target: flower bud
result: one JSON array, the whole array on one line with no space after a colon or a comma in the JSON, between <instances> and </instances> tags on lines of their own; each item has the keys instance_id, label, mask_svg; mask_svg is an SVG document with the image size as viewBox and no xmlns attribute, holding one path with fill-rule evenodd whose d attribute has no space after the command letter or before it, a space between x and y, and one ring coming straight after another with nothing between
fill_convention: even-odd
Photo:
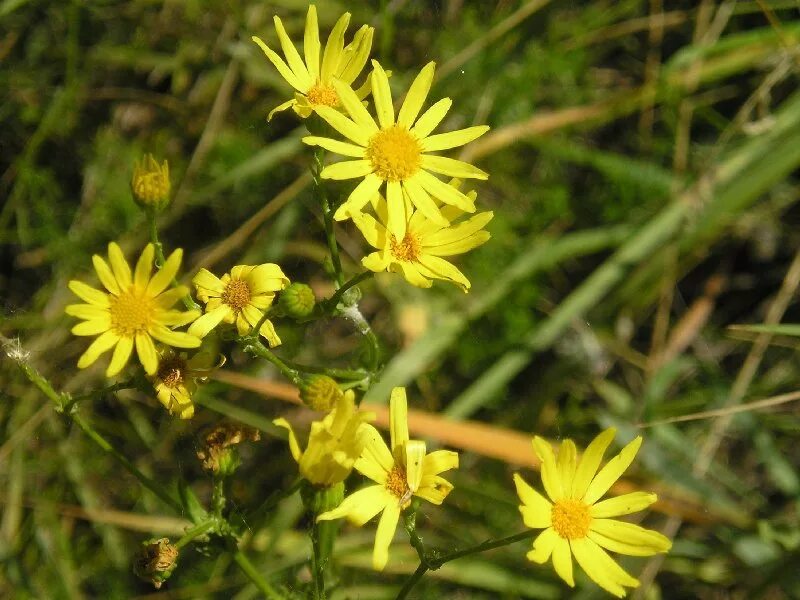
<instances>
[{"instance_id":1,"label":"flower bud","mask_svg":"<svg viewBox=\"0 0 800 600\"><path fill-rule=\"evenodd\" d=\"M233 474L240 464L240 457L236 446L244 441L258 441L261 433L256 429L230 423L226 423L215 427L205 435L202 447L196 451L196 455L201 461L204 469L221 477L227 477Z\"/></svg>"},{"instance_id":2,"label":"flower bud","mask_svg":"<svg viewBox=\"0 0 800 600\"><path fill-rule=\"evenodd\" d=\"M151 154L146 154L142 160L136 162L131 182L131 187L134 199L141 208L161 211L169 204L171 186L169 176L169 167L166 159L160 166Z\"/></svg>"},{"instance_id":3,"label":"flower bud","mask_svg":"<svg viewBox=\"0 0 800 600\"><path fill-rule=\"evenodd\" d=\"M314 515L318 515L336 508L340 505L344 498L344 483L340 482L326 487L321 487L305 480L300 489L301 498L306 509Z\"/></svg>"},{"instance_id":4,"label":"flower bud","mask_svg":"<svg viewBox=\"0 0 800 600\"><path fill-rule=\"evenodd\" d=\"M303 283L292 283L281 292L279 300L279 304L287 316L295 318L302 318L310 315L314 308L316 301L313 291L309 286Z\"/></svg>"},{"instance_id":5,"label":"flower bud","mask_svg":"<svg viewBox=\"0 0 800 600\"><path fill-rule=\"evenodd\" d=\"M168 579L177 565L178 549L170 543L168 537L159 539L152 539L144 542L134 558L133 570L138 577L153 584L156 589L160 588L164 581Z\"/></svg>"},{"instance_id":6,"label":"flower bud","mask_svg":"<svg viewBox=\"0 0 800 600\"><path fill-rule=\"evenodd\" d=\"M301 398L305 404L314 410L322 412L326 412L333 409L343 394L336 381L327 375L320 374L316 374L309 377L304 384L301 385Z\"/></svg>"}]
</instances>

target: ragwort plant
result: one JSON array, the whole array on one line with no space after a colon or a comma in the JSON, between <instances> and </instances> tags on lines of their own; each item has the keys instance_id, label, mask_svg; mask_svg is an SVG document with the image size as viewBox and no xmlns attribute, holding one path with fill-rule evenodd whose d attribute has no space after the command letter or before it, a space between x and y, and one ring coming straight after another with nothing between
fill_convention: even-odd
<instances>
[{"instance_id":1,"label":"ragwort plant","mask_svg":"<svg viewBox=\"0 0 800 600\"><path fill-rule=\"evenodd\" d=\"M8 353L32 381L102 449L110 454L169 506L188 515L194 523L179 540L146 539L133 561L134 573L160 587L179 566L180 550L190 543L205 547L214 537L222 540L245 575L269 598L285 598L284 587L263 577L237 545L242 532L226 498L227 485L239 467L238 443L260 440L258 430L223 422L204 435L196 455L213 479L213 496L205 508L185 485L176 500L164 485L141 472L78 414L78 400L125 388L137 389L158 400L175 418L188 419L195 415L194 392L227 359L204 341L216 335L255 359L267 360L300 389L303 402L325 415L311 424L309 435L298 434L284 417L273 422L287 431L290 451L298 466L298 479L249 513L263 517L284 497L299 492L311 519L308 598L326 598L339 519L364 527L378 516L372 556L372 568L381 572L391 560L391 544L401 519L420 561L396 597L406 598L421 577L455 559L535 537L527 558L538 565L550 561L565 584L574 587L573 560L603 589L619 598L638 583L607 552L638 556L667 552L672 543L659 533L614 518L643 510L657 500L655 494L640 491L600 500L632 462L642 442L638 437L600 469L616 431L609 429L599 434L581 456L572 440L563 441L556 455L548 441L533 437L533 449L541 463L542 496L517 473L514 478L526 531L461 549L426 547L415 519L425 503L441 505L454 488L443 475L459 467L459 454L449 450L428 451L425 441L409 438L406 389L394 388L390 401L390 444L370 423L376 416L359 408L360 398L381 375L381 344L359 309L358 284L377 272L394 272L416 287L429 288L436 279L469 291L470 279L448 260L488 242L491 211L477 212L477 194L463 180L487 180L488 174L469 163L439 154L470 143L488 131L487 125L434 134L452 106L451 99L427 100L436 70L433 61L421 68L396 112L387 71L375 59L367 70L374 29L364 24L345 46L350 14L340 17L322 49L315 6L308 8L302 58L276 15L275 25L284 58L256 36L253 40L296 93L268 115L290 108L307 123L310 165L321 209L336 290L331 297L318 302L308 285L294 281L277 264L237 265L221 276L201 267L192 278L193 289L176 283L183 252L177 247L166 256L158 235L158 215L170 203L169 165L148 155L133 167L132 196L148 217L151 240L130 264L115 241L109 242L107 258L95 254L93 264L100 287L72 279L68 287L81 302L66 306L66 313L81 320L72 329L73 335L93 338L76 364L82 370L110 353L105 373L112 381L107 388L75 397L59 392L28 364L23 352ZM366 350L347 371L287 363L278 354L281 320L320 321L345 318L361 333ZM346 278L339 256L333 222L351 220L372 250L362 261L364 270ZM341 203L330 200L326 180L355 180L348 195ZM350 476L354 470L370 483L363 487ZM344 159L327 163L327 152Z\"/></svg>"}]
</instances>

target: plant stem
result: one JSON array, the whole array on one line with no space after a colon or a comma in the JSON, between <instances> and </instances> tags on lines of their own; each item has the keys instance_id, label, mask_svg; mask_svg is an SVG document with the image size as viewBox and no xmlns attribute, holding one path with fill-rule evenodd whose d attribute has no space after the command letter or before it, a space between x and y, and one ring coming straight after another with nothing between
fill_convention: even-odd
<instances>
[{"instance_id":1,"label":"plant stem","mask_svg":"<svg viewBox=\"0 0 800 600\"><path fill-rule=\"evenodd\" d=\"M325 600L325 580L324 582L325 560L322 548L320 530L320 525L315 519L310 531L313 553L312 558L313 594L314 600Z\"/></svg>"},{"instance_id":2,"label":"plant stem","mask_svg":"<svg viewBox=\"0 0 800 600\"><path fill-rule=\"evenodd\" d=\"M221 520L223 511L225 506L224 483L224 478L219 476L215 475L213 479L212 500L212 511L217 520Z\"/></svg>"},{"instance_id":3,"label":"plant stem","mask_svg":"<svg viewBox=\"0 0 800 600\"><path fill-rule=\"evenodd\" d=\"M281 372L287 378L297 385L299 385L301 379L298 371L290 367L285 363L258 340L249 340L243 348L245 352L258 356L267 360L276 366Z\"/></svg>"},{"instance_id":4,"label":"plant stem","mask_svg":"<svg viewBox=\"0 0 800 600\"><path fill-rule=\"evenodd\" d=\"M212 519L197 525L187 530L184 534L174 545L176 548L180 549L194 539L202 535L217 526L217 521Z\"/></svg>"},{"instance_id":5,"label":"plant stem","mask_svg":"<svg viewBox=\"0 0 800 600\"><path fill-rule=\"evenodd\" d=\"M412 575L408 578L396 597L396 600L404 600L413 587L415 586L428 570L426 564L421 562Z\"/></svg>"},{"instance_id":6,"label":"plant stem","mask_svg":"<svg viewBox=\"0 0 800 600\"><path fill-rule=\"evenodd\" d=\"M321 175L323 167L325 152L324 148L316 147L314 150L314 159L311 169L315 192L322 210L324 229L334 271L334 277L338 288L342 287L344 280L339 253L334 231L333 218L333 213Z\"/></svg>"},{"instance_id":7,"label":"plant stem","mask_svg":"<svg viewBox=\"0 0 800 600\"><path fill-rule=\"evenodd\" d=\"M150 209L146 211L148 222L151 242L154 246L156 257L155 259L156 265L159 269L163 268L166 261L162 245L159 239L158 234L156 214L154 210ZM182 299L183 303L188 310L201 310L201 306L194 301L190 294L186 294ZM172 286L177 287L181 284L173 277Z\"/></svg>"},{"instance_id":8,"label":"plant stem","mask_svg":"<svg viewBox=\"0 0 800 600\"><path fill-rule=\"evenodd\" d=\"M234 554L234 560L243 572L259 590L268 598L272 600L284 600L284 596L278 593L258 572L255 567L241 550L237 550Z\"/></svg>"},{"instance_id":9,"label":"plant stem","mask_svg":"<svg viewBox=\"0 0 800 600\"><path fill-rule=\"evenodd\" d=\"M333 313L345 293L351 288L374 275L373 271L365 271L353 277L340 286L331 297L321 303L325 312Z\"/></svg>"},{"instance_id":10,"label":"plant stem","mask_svg":"<svg viewBox=\"0 0 800 600\"><path fill-rule=\"evenodd\" d=\"M327 375L336 379L361 380L365 379L369 374L366 370L358 369L346 369L322 367L314 365L307 365L293 362L293 361L284 360L283 362L288 366L300 372L307 373L319 373Z\"/></svg>"},{"instance_id":11,"label":"plant stem","mask_svg":"<svg viewBox=\"0 0 800 600\"><path fill-rule=\"evenodd\" d=\"M541 532L537 530L526 530L526 531L502 538L487 541L469 548L447 554L429 561L430 568L436 570L446 563L471 554L479 553L512 544L527 539L534 537Z\"/></svg>"},{"instance_id":12,"label":"plant stem","mask_svg":"<svg viewBox=\"0 0 800 600\"><path fill-rule=\"evenodd\" d=\"M371 374L375 374L378 368L380 353L380 344L369 323L365 318L356 305L345 308L342 312L343 315L353 321L359 331L365 338L368 344L367 348L368 352L366 362L367 368Z\"/></svg>"}]
</instances>

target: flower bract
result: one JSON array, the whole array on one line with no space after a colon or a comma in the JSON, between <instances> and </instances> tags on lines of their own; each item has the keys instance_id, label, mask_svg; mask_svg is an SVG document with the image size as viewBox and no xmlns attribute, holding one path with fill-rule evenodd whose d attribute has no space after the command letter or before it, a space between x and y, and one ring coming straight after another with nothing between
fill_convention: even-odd
<instances>
[{"instance_id":1,"label":"flower bract","mask_svg":"<svg viewBox=\"0 0 800 600\"><path fill-rule=\"evenodd\" d=\"M460 270L444 258L464 253L486 242L491 235L482 228L494 217L491 211L478 213L471 217L455 222L465 214L459 208L452 206L443 206L441 213L451 223L445 226L428 218L423 212L407 206L405 233L403 238L399 240L388 230L388 209L385 199L380 195L373 201L376 217L365 212L353 213L352 219L370 245L377 249L362 260L364 266L374 272L390 271L401 273L410 284L425 288L430 287L434 278L454 283L466 292L471 284ZM474 191L467 196L474 201Z\"/></svg>"},{"instance_id":2,"label":"flower bract","mask_svg":"<svg viewBox=\"0 0 800 600\"><path fill-rule=\"evenodd\" d=\"M350 86L363 70L371 50L374 28L364 25L356 32L350 44L344 46L344 38L351 16L349 12L342 15L334 26L323 51L320 42L316 7L312 4L307 11L303 46L304 60L287 34L280 17L274 16L275 28L285 57L285 61L259 37L253 35L252 40L259 46L281 75L296 91L295 97L281 104L269 113L268 119L272 120L274 113L291 108L304 119L321 106L335 110L341 103L337 92L333 85L334 78ZM370 90L366 84L359 92L359 97L363 99Z\"/></svg>"},{"instance_id":3,"label":"flower bract","mask_svg":"<svg viewBox=\"0 0 800 600\"><path fill-rule=\"evenodd\" d=\"M349 475L357 459L361 456L367 437L366 421L374 419L374 414L359 411L354 402L354 393L349 390L341 396L333 410L321 420L312 423L307 446L303 451L291 426L284 418L273 420L274 424L288 430L290 450L294 459L298 462L300 473L305 479L316 485L328 487L344 481Z\"/></svg>"},{"instance_id":4,"label":"flower bract","mask_svg":"<svg viewBox=\"0 0 800 600\"><path fill-rule=\"evenodd\" d=\"M239 335L245 335L259 323L265 310L273 303L276 293L288 286L289 280L277 264L267 263L256 266L244 265L234 266L231 271L218 278L206 269L201 269L193 279L198 298L205 303L205 313L195 321L189 329L189 333L203 338L222 322L236 325ZM273 348L281 343L272 323L268 320L264 320L259 332Z\"/></svg>"},{"instance_id":5,"label":"flower bract","mask_svg":"<svg viewBox=\"0 0 800 600\"><path fill-rule=\"evenodd\" d=\"M535 540L527 556L529 560L541 564L551 559L556 572L569 586L574 586L572 556L589 577L605 590L618 597L625 597L625 587L637 587L639 583L612 559L606 550L634 556L648 556L670 550L671 541L658 532L612 518L644 510L658 499L655 494L639 491L599 501L632 462L641 444L641 436L635 439L598 471L606 449L614 438L615 431L612 427L593 439L579 461L575 444L570 439L563 442L556 457L550 444L538 436L533 439L534 450L541 462L541 479L549 500L532 488L516 473L514 478L518 494L522 502L520 509L525 524L532 529L545 529Z\"/></svg>"},{"instance_id":6,"label":"flower bract","mask_svg":"<svg viewBox=\"0 0 800 600\"><path fill-rule=\"evenodd\" d=\"M85 320L72 328L72 333L81 336L98 336L78 360L78 368L84 368L94 363L103 353L115 348L105 374L110 377L118 373L127 363L134 347L147 374L152 375L157 371L159 360L153 339L178 348L193 348L200 345L200 339L192 334L171 330L175 326L186 325L198 317L199 311L171 310L172 306L190 290L183 285L168 290L179 268L182 258L182 249L175 250L158 272L152 275L154 248L150 243L143 250L132 273L119 246L113 242L108 245L108 262L98 255L93 256L94 267L106 291L101 291L77 280L69 281L69 289L87 303L67 305L65 313Z\"/></svg>"},{"instance_id":7,"label":"flower bract","mask_svg":"<svg viewBox=\"0 0 800 600\"><path fill-rule=\"evenodd\" d=\"M424 67L411 85L399 112L395 115L387 74L377 62L373 61L371 84L378 120L373 118L353 91L344 82L334 81L334 85L349 117L329 107L319 107L316 112L348 141L315 136L304 137L302 141L354 159L327 166L321 173L321 177L339 180L363 178L333 216L338 220L348 219L374 197L385 184L388 207L388 229L399 241L404 238L406 225L404 196L409 198L413 206L432 221L442 226L449 224L436 201L455 206L465 212L475 212L474 202L462 192L438 178L435 174L451 177L485 179L489 177L485 172L463 161L441 156L433 153L465 145L490 129L486 126L476 126L441 134L431 135L446 115L451 105L449 97L439 100L419 116L427 98L433 79L435 64L431 62Z\"/></svg>"},{"instance_id":8,"label":"flower bract","mask_svg":"<svg viewBox=\"0 0 800 600\"><path fill-rule=\"evenodd\" d=\"M366 439L363 452L354 465L355 469L376 483L357 491L344 499L340 506L318 516L316 520L329 520L345 517L355 525L361 526L378 514L382 513L377 529L373 552L373 568L382 571L388 560L388 552L402 511L410 505L412 497L419 497L437 505L441 504L454 487L439 474L458 467L458 453L442 450L426 453L426 442L409 439L407 416L407 402L404 388L394 388L390 402L390 425L391 449L386 445L378 431L372 425L363 425Z\"/></svg>"}]
</instances>

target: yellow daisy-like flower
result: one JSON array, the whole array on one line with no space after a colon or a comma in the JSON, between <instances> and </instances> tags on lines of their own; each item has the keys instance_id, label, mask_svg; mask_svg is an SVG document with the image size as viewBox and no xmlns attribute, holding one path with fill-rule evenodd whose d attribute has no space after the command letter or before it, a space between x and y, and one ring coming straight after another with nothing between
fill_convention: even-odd
<instances>
[{"instance_id":1,"label":"yellow daisy-like flower","mask_svg":"<svg viewBox=\"0 0 800 600\"><path fill-rule=\"evenodd\" d=\"M616 597L625 597L625 587L637 587L640 583L620 567L605 550L636 556L648 556L669 551L672 542L660 533L611 518L642 511L658 499L654 493L635 492L597 502L631 464L643 440L639 436L626 446L598 472L604 453L616 434L613 428L603 432L592 441L578 462L575 444L569 439L563 442L556 458L549 443L538 436L533 438L534 451L541 461L541 479L550 501L536 491L516 473L514 478L518 494L523 504L519 507L527 527L545 529L534 541L533 548L527 555L529 560L541 564L552 558L555 571L569 586L574 587L572 555L592 580Z\"/></svg>"},{"instance_id":2,"label":"yellow daisy-like flower","mask_svg":"<svg viewBox=\"0 0 800 600\"><path fill-rule=\"evenodd\" d=\"M98 336L79 359L78 368L85 368L92 364L104 353L114 348L114 352L105 374L110 377L116 374L126 365L135 345L140 360L146 372L151 375L157 373L158 357L153 341L155 339L167 345L182 348L192 348L200 346L200 340L192 334L173 331L170 327L186 325L198 317L199 311L170 310L172 306L190 290L184 285L167 290L178 271L182 258L182 249L177 249L170 255L161 269L151 277L155 247L149 243L143 250L132 273L119 246L113 242L108 245L108 263L99 255L93 255L93 264L106 293L77 280L69 281L69 289L87 303L67 305L66 314L85 320L72 328L72 333L79 336Z\"/></svg>"},{"instance_id":3,"label":"yellow daisy-like flower","mask_svg":"<svg viewBox=\"0 0 800 600\"><path fill-rule=\"evenodd\" d=\"M444 118L452 103L449 98L440 99L418 118L419 113L426 101L433 79L435 63L431 62L423 68L412 84L399 112L395 115L387 74L376 61L372 61L374 67L371 77L372 92L378 118L376 122L353 91L343 82L334 81L334 86L350 118L329 107L319 107L316 112L350 142L344 142L324 137L308 136L302 141L354 159L334 164L323 169L321 177L339 180L364 178L334 214L336 220L348 219L374 197L385 183L388 206L389 231L399 240L404 239L406 223L405 195L420 212L432 221L444 227L449 224L435 200L457 207L466 212L475 212L474 203L468 196L436 177L433 172L450 177L488 179L487 173L465 162L431 153L461 146L483 135L490 127L477 126L436 135L430 135Z\"/></svg>"},{"instance_id":4,"label":"yellow daisy-like flower","mask_svg":"<svg viewBox=\"0 0 800 600\"><path fill-rule=\"evenodd\" d=\"M318 486L329 487L345 480L349 475L355 462L361 455L367 439L367 431L364 427L367 421L374 419L374 413L361 412L355 405L353 390L348 390L340 398L331 412L323 420L312 422L308 443L305 451L301 449L291 425L283 418L275 419L273 423L288 430L290 451L299 465L300 474L308 481Z\"/></svg>"},{"instance_id":5,"label":"yellow daisy-like flower","mask_svg":"<svg viewBox=\"0 0 800 600\"><path fill-rule=\"evenodd\" d=\"M157 399L170 413L182 419L190 419L194 414L194 406L192 400L192 395L197 389L197 381L207 378L210 372L224 363L224 356L219 363L215 364L213 356L207 352L200 352L189 358L183 353L179 353L166 349L159 356L158 368L154 376L150 377L155 389Z\"/></svg>"},{"instance_id":6,"label":"yellow daisy-like flower","mask_svg":"<svg viewBox=\"0 0 800 600\"><path fill-rule=\"evenodd\" d=\"M348 12L339 18L326 43L320 64L321 47L316 9L312 4L307 11L303 48L305 61L301 57L287 34L280 18L275 15L274 22L286 62L257 35L250 38L260 47L282 76L297 91L295 98L281 104L269 113L268 120L277 112L292 108L301 118L306 118L319 107L327 107L334 109L340 105L340 100L333 84L335 78L351 86L363 69L371 51L374 29L364 24L356 33L351 43L345 46L344 38L351 16ZM369 86L364 84L358 93L362 100L369 93Z\"/></svg>"},{"instance_id":7,"label":"yellow daisy-like flower","mask_svg":"<svg viewBox=\"0 0 800 600\"><path fill-rule=\"evenodd\" d=\"M409 207L407 211L405 234L400 242L388 230L388 209L385 199L379 195L373 203L377 217L361 212L352 214L352 219L370 245L378 249L361 260L366 269L376 272L388 271L401 273L410 284L425 288L431 287L433 279L439 279L456 284L466 293L472 285L461 271L442 257L462 254L486 242L491 235L482 228L494 217L492 211L482 212L455 224L444 226L431 220L420 211ZM452 222L464 214L460 209L453 206L444 206L441 212L446 219ZM475 192L471 192L466 196L474 202Z\"/></svg>"},{"instance_id":8,"label":"yellow daisy-like flower","mask_svg":"<svg viewBox=\"0 0 800 600\"><path fill-rule=\"evenodd\" d=\"M201 269L193 279L197 292L197 296L205 305L205 313L195 321L189 329L190 334L203 338L222 322L236 325L239 335L247 334L260 320L264 310L268 308L274 300L276 292L282 290L290 283L278 265L269 263L256 266L242 265L234 266L230 272L218 278L206 269ZM281 342L270 320L264 320L259 333L266 338L270 347L278 346Z\"/></svg>"},{"instance_id":9,"label":"yellow daisy-like flower","mask_svg":"<svg viewBox=\"0 0 800 600\"><path fill-rule=\"evenodd\" d=\"M396 529L401 511L407 508L414 496L424 499L439 506L454 487L439 474L458 467L458 453L441 449L426 455L426 442L409 439L407 419L407 400L404 388L393 388L390 403L390 421L391 451L386 445L378 431L370 425L363 424L366 441L361 457L355 463L354 468L377 484L358 490L343 500L341 506L317 516L318 521L347 517L354 525L361 526L382 511L377 529L373 553L373 568L382 571L388 560L388 550Z\"/></svg>"}]
</instances>

